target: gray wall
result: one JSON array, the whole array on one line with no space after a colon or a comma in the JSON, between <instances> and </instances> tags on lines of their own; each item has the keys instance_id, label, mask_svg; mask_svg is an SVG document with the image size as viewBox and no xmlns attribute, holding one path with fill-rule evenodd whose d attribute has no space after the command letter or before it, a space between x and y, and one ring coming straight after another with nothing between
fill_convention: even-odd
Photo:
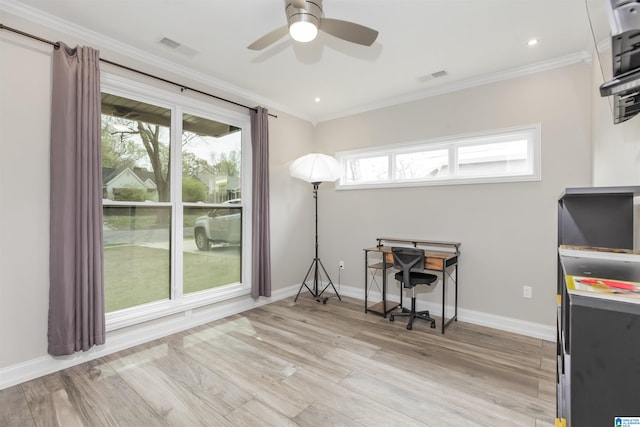
<instances>
[{"instance_id":1,"label":"gray wall","mask_svg":"<svg viewBox=\"0 0 640 427\"><path fill-rule=\"evenodd\" d=\"M0 283L0 367L29 360L46 354L46 338L48 309L49 203L49 146L51 53L48 47L31 44L23 45L18 41L0 39L0 50L3 58L0 63L0 162Z\"/></svg>"},{"instance_id":2,"label":"gray wall","mask_svg":"<svg viewBox=\"0 0 640 427\"><path fill-rule=\"evenodd\" d=\"M553 70L322 123L317 127L316 140L322 151L328 153L349 149L472 133L535 123L541 123L542 145L542 181L536 182L466 185L432 186L415 188L329 191L322 195L323 214L321 254L326 264L333 267L342 259L347 264L341 278L343 284L362 286L364 281L363 248L374 246L378 236L407 237L462 242L459 272L461 320L482 317L484 313L552 326L555 324L556 266L556 200L565 187L591 185L590 115L590 66L582 63ZM419 298L436 303L442 296L437 288ZM533 299L523 299L523 285L533 286Z\"/></svg>"}]
</instances>

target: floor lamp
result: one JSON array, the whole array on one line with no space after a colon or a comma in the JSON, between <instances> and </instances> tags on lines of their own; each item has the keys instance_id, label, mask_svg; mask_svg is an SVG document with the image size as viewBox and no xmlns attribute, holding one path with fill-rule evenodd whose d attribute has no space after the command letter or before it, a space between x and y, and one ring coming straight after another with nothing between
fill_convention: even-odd
<instances>
[{"instance_id":1,"label":"floor lamp","mask_svg":"<svg viewBox=\"0 0 640 427\"><path fill-rule=\"evenodd\" d=\"M331 286L339 300L341 300L340 296L330 278L319 257L318 250L318 187L323 182L335 182L341 175L341 169L339 164L335 158L323 154L313 153L301 157L295 160L290 167L290 173L292 177L299 178L312 184L315 203L315 256L298 291L295 300L296 302L304 286L313 296L317 301L326 304L328 297L322 296L325 290ZM327 284L321 289L322 272L327 280ZM313 277L313 283L311 286L307 283Z\"/></svg>"}]
</instances>

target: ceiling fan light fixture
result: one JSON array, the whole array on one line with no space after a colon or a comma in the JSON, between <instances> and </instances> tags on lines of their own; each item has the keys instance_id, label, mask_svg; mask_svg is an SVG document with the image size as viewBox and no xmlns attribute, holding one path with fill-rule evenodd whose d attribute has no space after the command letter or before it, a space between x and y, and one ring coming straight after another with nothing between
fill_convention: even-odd
<instances>
[{"instance_id":1,"label":"ceiling fan light fixture","mask_svg":"<svg viewBox=\"0 0 640 427\"><path fill-rule=\"evenodd\" d=\"M277 28L259 38L246 48L253 50L262 50L289 34L292 39L299 42L309 42L315 39L320 30L339 39L364 46L371 46L375 41L379 32L365 26L348 21L344 21L339 19L323 18L322 0L284 0L287 19L287 24Z\"/></svg>"},{"instance_id":2,"label":"ceiling fan light fixture","mask_svg":"<svg viewBox=\"0 0 640 427\"><path fill-rule=\"evenodd\" d=\"M318 32L318 27L311 22L307 21L302 21L293 22L289 27L289 33L291 37L295 40L299 42L309 42L315 39Z\"/></svg>"},{"instance_id":3,"label":"ceiling fan light fixture","mask_svg":"<svg viewBox=\"0 0 640 427\"><path fill-rule=\"evenodd\" d=\"M285 0L288 26L290 36L296 41L305 43L314 40L317 36L320 24L320 18L322 15L322 0L309 0L303 1L289 0Z\"/></svg>"}]
</instances>

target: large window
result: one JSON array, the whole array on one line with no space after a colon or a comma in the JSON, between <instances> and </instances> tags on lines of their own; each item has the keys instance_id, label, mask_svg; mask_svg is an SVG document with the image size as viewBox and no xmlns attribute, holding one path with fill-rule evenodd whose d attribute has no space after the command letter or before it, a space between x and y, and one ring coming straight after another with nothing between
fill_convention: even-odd
<instances>
[{"instance_id":1,"label":"large window","mask_svg":"<svg viewBox=\"0 0 640 427\"><path fill-rule=\"evenodd\" d=\"M248 117L224 112L181 96L129 84L112 76L103 82L102 105L102 139L105 295L107 319L136 318L136 314L160 315L247 292L248 277L242 262L248 230L245 219L250 196L244 164Z\"/></svg>"},{"instance_id":2,"label":"large window","mask_svg":"<svg viewBox=\"0 0 640 427\"><path fill-rule=\"evenodd\" d=\"M338 185L338 189L427 185L437 185L463 183L475 183L540 180L540 133L539 124L523 127L444 139L401 144L372 149L338 152L336 156L343 166L343 174Z\"/></svg>"}]
</instances>

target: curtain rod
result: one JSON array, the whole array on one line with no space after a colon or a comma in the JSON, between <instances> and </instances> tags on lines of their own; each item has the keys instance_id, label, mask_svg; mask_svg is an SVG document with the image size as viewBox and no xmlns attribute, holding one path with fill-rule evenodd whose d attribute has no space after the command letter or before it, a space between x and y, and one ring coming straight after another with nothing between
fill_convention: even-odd
<instances>
[{"instance_id":1,"label":"curtain rod","mask_svg":"<svg viewBox=\"0 0 640 427\"><path fill-rule=\"evenodd\" d=\"M175 86L179 87L181 92L187 90L201 94L210 97L241 107L251 110L257 111L257 108L238 103L209 93L183 85L173 81L138 70L127 66L116 63L106 59L100 58L100 61L135 73L161 81ZM17 34L45 43L50 45L57 49L61 48L60 47L59 43L55 42L12 28L0 23L0 30L4 29ZM277 118L277 115L269 113L269 116Z\"/></svg>"}]
</instances>

